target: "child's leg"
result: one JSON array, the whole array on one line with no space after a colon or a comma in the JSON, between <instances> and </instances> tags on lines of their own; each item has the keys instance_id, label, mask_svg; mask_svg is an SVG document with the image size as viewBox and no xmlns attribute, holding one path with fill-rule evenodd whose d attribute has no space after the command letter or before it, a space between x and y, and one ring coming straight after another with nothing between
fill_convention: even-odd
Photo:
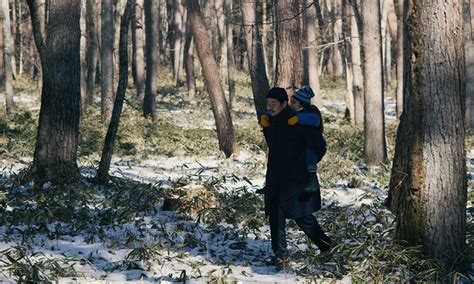
<instances>
[{"instance_id":1,"label":"child's leg","mask_svg":"<svg viewBox=\"0 0 474 284\"><path fill-rule=\"evenodd\" d=\"M306 154L306 161L307 171L310 173L309 176L308 182L304 190L306 192L315 192L320 189L319 188L319 184L316 172L317 172L317 156L315 152L310 150L311 149L305 148Z\"/></svg>"}]
</instances>

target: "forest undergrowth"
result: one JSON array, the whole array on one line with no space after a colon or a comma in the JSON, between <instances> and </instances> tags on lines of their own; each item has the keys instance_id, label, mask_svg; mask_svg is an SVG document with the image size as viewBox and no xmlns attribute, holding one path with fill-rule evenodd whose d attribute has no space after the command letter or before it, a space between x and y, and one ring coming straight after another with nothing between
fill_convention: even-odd
<instances>
[{"instance_id":1,"label":"forest undergrowth","mask_svg":"<svg viewBox=\"0 0 474 284\"><path fill-rule=\"evenodd\" d=\"M266 266L261 255L269 256L268 247L269 233L261 229L268 224L264 217L262 196L254 194L266 162L253 156L265 157L265 142L257 124L252 104L250 87L241 77L235 108L232 112L239 149L252 154L246 162L235 167L219 153L208 99L199 85L196 101L190 102L165 79L161 81L161 92L157 98L158 114L155 122L142 118L138 100L133 97L133 89L129 90L114 151L116 157L125 157L135 163L158 156L175 157L193 156L198 163L210 158L221 160L218 167L203 166L193 172L184 174L175 179L146 183L114 175L107 185L97 184L90 173L97 167L107 126L100 124L99 104L85 108L82 119L78 161L84 176L83 180L74 184L56 185L49 183L21 182L23 172L10 166L3 166L0 178L0 242L12 245L0 251L0 274L20 282L51 281L66 277L80 280L84 276L80 266L99 266L104 273L116 271L138 270L156 275L168 265L177 261L186 266L179 274L167 275L149 280L167 280L203 279L210 282L227 283L236 282L232 267ZM376 282L380 283L445 281L448 273L451 281L467 283L474 278L473 266L462 273L443 271L434 262L424 257L420 247L408 247L392 238L395 217L383 206L390 177L390 164L369 171L362 158L363 129L351 126L340 113L323 112L326 136L329 142L329 152L318 168L322 186L322 195L327 201L317 217L336 243L328 256L318 256L316 247L297 230L295 223L289 222L290 261L285 270L294 273L298 279L305 281L329 281L349 278L355 283ZM26 162L33 155L37 124L38 110L21 108L11 118L0 112L0 153L2 160ZM82 235L86 244L101 243L110 250L124 249L127 253L122 259L108 262L92 251L86 255L77 255L43 253L38 247L46 248L50 251L60 250L59 242ZM466 263L474 263L474 211L471 203L468 209ZM335 188L344 192L359 189L364 192L354 204L342 204L332 197ZM388 123L386 136L390 161L393 157L396 123ZM335 94L343 94L342 83L322 86L329 98L343 100ZM175 201L173 211L162 211L165 200ZM204 270L209 261L221 269ZM473 200L474 186L470 180L469 200ZM473 138L469 132L467 147L472 150ZM191 256L206 255L206 262ZM24 92L32 89L25 83Z\"/></svg>"}]
</instances>

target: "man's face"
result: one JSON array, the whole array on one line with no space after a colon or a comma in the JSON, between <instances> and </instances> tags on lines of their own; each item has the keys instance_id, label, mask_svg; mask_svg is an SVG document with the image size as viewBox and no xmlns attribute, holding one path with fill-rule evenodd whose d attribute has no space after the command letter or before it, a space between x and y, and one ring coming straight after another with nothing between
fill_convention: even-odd
<instances>
[{"instance_id":1,"label":"man's face","mask_svg":"<svg viewBox=\"0 0 474 284\"><path fill-rule=\"evenodd\" d=\"M267 110L270 114L270 116L275 116L279 114L287 105L287 102L285 101L282 103L276 99L272 98L268 98L267 100L266 98L266 104Z\"/></svg>"}]
</instances>

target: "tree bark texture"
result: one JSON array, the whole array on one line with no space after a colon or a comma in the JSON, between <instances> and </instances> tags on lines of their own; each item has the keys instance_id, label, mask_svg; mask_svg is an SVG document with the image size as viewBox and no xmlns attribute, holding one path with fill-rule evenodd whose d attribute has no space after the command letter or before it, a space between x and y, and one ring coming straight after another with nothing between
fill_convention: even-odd
<instances>
[{"instance_id":1,"label":"tree bark texture","mask_svg":"<svg viewBox=\"0 0 474 284\"><path fill-rule=\"evenodd\" d=\"M406 67L405 88L405 102L397 137L395 157L393 164L389 195L390 209L397 214L396 238L405 240L412 245L422 245L427 256L440 262L443 268L448 269L456 268L465 248L467 190L466 186L465 135L463 124L465 101L465 86L462 2L457 0L443 1L411 0L406 2L407 13L404 20L407 24L404 29L406 42L404 58Z\"/></svg>"},{"instance_id":2,"label":"tree bark texture","mask_svg":"<svg viewBox=\"0 0 474 284\"><path fill-rule=\"evenodd\" d=\"M404 46L403 39L403 25L404 27L403 18L403 10L404 12L403 6L404 0L396 0L396 8L398 20L397 18L397 37L396 70L397 83L396 88L396 110L397 118L400 118L401 114L403 110L403 100L404 102L403 95L404 97L403 91L404 81L403 83L404 75L404 62L403 57L404 59L403 51L404 53L403 46Z\"/></svg>"},{"instance_id":3,"label":"tree bark texture","mask_svg":"<svg viewBox=\"0 0 474 284\"><path fill-rule=\"evenodd\" d=\"M190 20L188 14L186 24L187 25L186 30L185 40L184 47L184 64L186 75L186 79L188 90L188 100L192 102L195 98L196 90L196 83L194 67L194 46Z\"/></svg>"},{"instance_id":4,"label":"tree bark texture","mask_svg":"<svg viewBox=\"0 0 474 284\"><path fill-rule=\"evenodd\" d=\"M219 69L211 50L211 43L205 26L202 17L199 5L197 0L187 0L186 5L190 18L198 56L200 60L203 71L205 81L209 94L216 125L220 149L225 153L226 157L230 157L236 150L236 143L232 121L230 113L224 94L223 89L218 76L216 76Z\"/></svg>"},{"instance_id":5,"label":"tree bark texture","mask_svg":"<svg viewBox=\"0 0 474 284\"><path fill-rule=\"evenodd\" d=\"M96 4L96 0L87 0L86 4L87 30L88 37L87 46L87 62L86 95L86 99L85 101L87 105L92 105L94 96L95 82L97 66L98 54L99 51L98 46L98 35L96 22L98 17L97 13Z\"/></svg>"},{"instance_id":6,"label":"tree bark texture","mask_svg":"<svg viewBox=\"0 0 474 284\"><path fill-rule=\"evenodd\" d=\"M12 59L14 56L13 44L14 45L12 36L11 31L10 8L8 0L2 0L2 15L3 23L2 27L3 37L3 52L5 76L5 83L6 113L9 117L13 112L15 107L13 97L14 93L13 86L13 73L12 66L13 64Z\"/></svg>"},{"instance_id":7,"label":"tree bark texture","mask_svg":"<svg viewBox=\"0 0 474 284\"><path fill-rule=\"evenodd\" d=\"M470 0L464 0L463 12L464 18L464 32L465 50L466 72L466 108L465 122L466 128L474 128L474 115L473 111L474 105L474 45L472 37L471 5Z\"/></svg>"},{"instance_id":8,"label":"tree bark texture","mask_svg":"<svg viewBox=\"0 0 474 284\"><path fill-rule=\"evenodd\" d=\"M80 82L80 0L55 0L49 1L48 20L46 31L46 43L41 34L36 0L28 0L35 40L40 56L44 71L39 124L36 141L33 165L31 172L38 175L42 179L46 179L55 182L68 182L80 176L77 165L77 150L79 135L80 111L81 105Z\"/></svg>"},{"instance_id":9,"label":"tree bark texture","mask_svg":"<svg viewBox=\"0 0 474 284\"><path fill-rule=\"evenodd\" d=\"M183 78L178 78L178 75L180 67L180 57L182 53L181 42L184 35L183 32L183 19L184 9L181 0L173 0L173 59L173 73L175 80L179 83L183 81Z\"/></svg>"},{"instance_id":10,"label":"tree bark texture","mask_svg":"<svg viewBox=\"0 0 474 284\"><path fill-rule=\"evenodd\" d=\"M227 72L227 77L229 97L229 107L231 110L234 103L235 97L235 87L234 70L235 66L234 59L234 55L233 32L233 22L234 18L232 14L232 0L225 0L225 15L227 15L226 20L226 48L227 46L226 57L227 62L226 66Z\"/></svg>"},{"instance_id":11,"label":"tree bark texture","mask_svg":"<svg viewBox=\"0 0 474 284\"><path fill-rule=\"evenodd\" d=\"M143 26L144 28L143 16L144 0L137 0L135 7L132 12L132 21L131 23L133 56L132 61L132 71L135 84L136 88L137 96L143 100L144 95L145 83L145 75L144 38L144 33Z\"/></svg>"},{"instance_id":12,"label":"tree bark texture","mask_svg":"<svg viewBox=\"0 0 474 284\"><path fill-rule=\"evenodd\" d=\"M153 121L156 119L156 105L157 83L157 78L159 62L159 54L155 51L159 50L159 28L158 24L159 20L158 6L159 0L144 0L145 18L146 48L145 52L146 60L146 77L145 96L143 106L143 113L145 117L151 117Z\"/></svg>"},{"instance_id":13,"label":"tree bark texture","mask_svg":"<svg viewBox=\"0 0 474 284\"><path fill-rule=\"evenodd\" d=\"M128 30L132 15L132 10L135 5L135 0L128 0L120 22L119 58L119 82L112 115L106 136L97 175L97 179L102 182L108 181L108 172L109 170L113 152L113 147L118 130L124 99L128 81Z\"/></svg>"},{"instance_id":14,"label":"tree bark texture","mask_svg":"<svg viewBox=\"0 0 474 284\"><path fill-rule=\"evenodd\" d=\"M101 27L101 46L100 50L101 64L101 109L102 121L104 124L109 122L112 112L114 98L114 94L113 90L114 84L114 27L113 0L102 0Z\"/></svg>"},{"instance_id":15,"label":"tree bark texture","mask_svg":"<svg viewBox=\"0 0 474 284\"><path fill-rule=\"evenodd\" d=\"M364 124L364 82L362 70L361 55L361 48L359 28L356 17L357 13L357 6L353 6L354 15L351 18L351 57L353 77L353 90L352 90L354 98L354 116L355 124L359 126L365 125Z\"/></svg>"},{"instance_id":16,"label":"tree bark texture","mask_svg":"<svg viewBox=\"0 0 474 284\"><path fill-rule=\"evenodd\" d=\"M378 0L365 0L361 2L361 10L363 26L362 35L363 50L364 82L364 131L365 135L364 140L364 154L366 162L371 165L379 165L387 160L385 133L384 108L384 101L383 72L381 38L380 13L380 4Z\"/></svg>"},{"instance_id":17,"label":"tree bark texture","mask_svg":"<svg viewBox=\"0 0 474 284\"><path fill-rule=\"evenodd\" d=\"M265 70L265 59L263 56L263 50L260 39L256 8L257 2L250 0L242 0L240 4L241 8L244 32L245 32L245 40L247 51L248 64L252 83L252 87L253 97L257 113L266 111L266 95L270 88L267 76Z\"/></svg>"},{"instance_id":18,"label":"tree bark texture","mask_svg":"<svg viewBox=\"0 0 474 284\"><path fill-rule=\"evenodd\" d=\"M276 44L277 52L276 73L275 84L273 85L285 88L291 85L300 87L302 82L302 72L303 68L302 61L302 52L301 48L302 44L300 21L298 14L298 0L276 0L276 24Z\"/></svg>"}]
</instances>

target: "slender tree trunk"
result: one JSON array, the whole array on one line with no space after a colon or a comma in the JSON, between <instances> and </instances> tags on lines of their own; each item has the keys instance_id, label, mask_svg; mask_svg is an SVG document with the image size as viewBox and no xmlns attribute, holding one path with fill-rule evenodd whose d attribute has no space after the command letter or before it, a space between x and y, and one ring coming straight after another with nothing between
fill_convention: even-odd
<instances>
[{"instance_id":1,"label":"slender tree trunk","mask_svg":"<svg viewBox=\"0 0 474 284\"><path fill-rule=\"evenodd\" d=\"M268 42L269 20L268 14L267 11L267 0L262 0L262 51L265 64L265 71L267 78L270 76L270 70L268 52L268 47L267 49Z\"/></svg>"},{"instance_id":2,"label":"slender tree trunk","mask_svg":"<svg viewBox=\"0 0 474 284\"><path fill-rule=\"evenodd\" d=\"M379 165L387 160L385 133L384 108L383 68L382 59L380 13L380 3L376 0L364 0L361 5L363 28L362 32L364 77L364 107L365 113L364 122L364 131L365 135L364 144L364 154L366 162L370 165Z\"/></svg>"},{"instance_id":3,"label":"slender tree trunk","mask_svg":"<svg viewBox=\"0 0 474 284\"><path fill-rule=\"evenodd\" d=\"M331 56L331 63L333 67L333 79L334 81L338 79L342 78L344 70L340 48L340 44L338 44L342 37L341 35L342 31L342 24L341 13L342 9L341 0L332 0L332 14L333 20L332 18L333 42Z\"/></svg>"},{"instance_id":4,"label":"slender tree trunk","mask_svg":"<svg viewBox=\"0 0 474 284\"><path fill-rule=\"evenodd\" d=\"M189 16L191 20L192 29L195 41L197 51L202 67L206 84L208 87L209 94L216 125L220 149L225 153L226 157L230 157L236 150L236 144L232 121L230 113L219 78L220 77L214 75L218 72L219 68L212 54L211 45L206 28L203 22L203 19L198 2L197 0L189 0L185 2L188 9Z\"/></svg>"},{"instance_id":5,"label":"slender tree trunk","mask_svg":"<svg viewBox=\"0 0 474 284\"><path fill-rule=\"evenodd\" d=\"M188 12L186 23L187 27L186 28L185 42L184 46L185 60L185 66L186 78L188 90L188 100L192 102L195 98L196 90L196 84L194 68L194 51L193 53L194 48L192 32L191 28L191 24Z\"/></svg>"},{"instance_id":6,"label":"slender tree trunk","mask_svg":"<svg viewBox=\"0 0 474 284\"><path fill-rule=\"evenodd\" d=\"M264 112L266 109L266 95L270 88L269 86L268 79L265 72L265 66L262 46L258 43L260 43L258 23L256 9L256 2L251 0L242 0L240 5L242 14L243 24L245 31L245 37L250 75L252 83L252 88L254 101L257 112Z\"/></svg>"},{"instance_id":7,"label":"slender tree trunk","mask_svg":"<svg viewBox=\"0 0 474 284\"><path fill-rule=\"evenodd\" d=\"M474 107L474 45L472 38L472 31L471 12L470 14L471 6L469 0L464 0L463 6L464 24L464 38L465 44L466 78L466 113L465 120L466 128L474 128L474 115L473 111Z\"/></svg>"},{"instance_id":8,"label":"slender tree trunk","mask_svg":"<svg viewBox=\"0 0 474 284\"><path fill-rule=\"evenodd\" d=\"M13 97L13 86L12 82L13 80L12 59L14 56L13 44L13 40L11 32L10 9L8 0L2 0L3 36L4 50L3 55L4 59L5 79L5 87L6 109L6 113L9 117L13 112L15 107Z\"/></svg>"},{"instance_id":9,"label":"slender tree trunk","mask_svg":"<svg viewBox=\"0 0 474 284\"><path fill-rule=\"evenodd\" d=\"M23 20L22 15L23 11L22 6L22 2L19 0L15 0L16 5L15 6L16 20L15 25L16 23L15 45L18 47L16 50L18 69L18 74L21 75L23 74L23 41L24 43L23 37L23 33L22 24Z\"/></svg>"},{"instance_id":10,"label":"slender tree trunk","mask_svg":"<svg viewBox=\"0 0 474 284\"><path fill-rule=\"evenodd\" d=\"M275 86L279 86L285 88L292 85L295 86L301 86L302 80L302 73L303 69L301 44L302 40L300 22L298 15L298 0L276 0L276 32L277 52L276 73Z\"/></svg>"},{"instance_id":11,"label":"slender tree trunk","mask_svg":"<svg viewBox=\"0 0 474 284\"><path fill-rule=\"evenodd\" d=\"M46 0L38 0L38 14L39 22L38 20L39 29L43 37L44 39L46 35L45 33L46 13ZM35 61L35 65L37 69L37 89L41 92L42 92L43 76L42 64L40 63L41 59L40 59L38 54L35 54L36 59Z\"/></svg>"},{"instance_id":12,"label":"slender tree trunk","mask_svg":"<svg viewBox=\"0 0 474 284\"><path fill-rule=\"evenodd\" d=\"M226 51L227 53L226 40L226 26L224 10L224 0L215 0L214 5L216 13L217 33L219 53L218 59L220 59L216 62L220 65L220 70L219 74L223 77L221 78L226 78L227 64L227 58Z\"/></svg>"},{"instance_id":13,"label":"slender tree trunk","mask_svg":"<svg viewBox=\"0 0 474 284\"><path fill-rule=\"evenodd\" d=\"M158 1L159 5L159 21L158 19L160 29L159 30L159 45L160 55L159 62L165 63L162 65L166 65L165 59L169 57L169 53L167 48L166 47L166 36L168 33L168 29L167 20L168 18L166 0L160 0Z\"/></svg>"},{"instance_id":14,"label":"slender tree trunk","mask_svg":"<svg viewBox=\"0 0 474 284\"><path fill-rule=\"evenodd\" d=\"M183 80L183 78L178 78L178 75L180 67L180 57L182 53L181 43L183 35L183 17L184 11L183 6L180 0L173 0L173 12L174 10L173 19L173 61L173 74L178 86Z\"/></svg>"},{"instance_id":15,"label":"slender tree trunk","mask_svg":"<svg viewBox=\"0 0 474 284\"><path fill-rule=\"evenodd\" d=\"M86 90L86 99L85 101L87 105L92 105L94 97L95 81L96 75L96 71L98 56L98 36L96 23L97 17L96 0L87 0L86 2L87 32L88 36L87 47L87 67Z\"/></svg>"},{"instance_id":16,"label":"slender tree trunk","mask_svg":"<svg viewBox=\"0 0 474 284\"><path fill-rule=\"evenodd\" d=\"M145 82L145 72L144 41L144 33L143 29L144 25L143 18L143 10L144 0L137 0L136 3L135 8L133 9L131 26L132 34L133 55L132 62L132 69L134 81L136 86L137 96L143 100L144 96Z\"/></svg>"},{"instance_id":17,"label":"slender tree trunk","mask_svg":"<svg viewBox=\"0 0 474 284\"><path fill-rule=\"evenodd\" d=\"M403 19L403 12L404 0L397 0L396 8L398 20L397 21L397 38L396 73L397 80L396 91L396 110L397 118L401 118L400 117L404 107L403 104L404 98L403 89L404 83L403 78L404 80L404 63L403 59L404 55L403 54L404 50L403 35L403 26L404 28Z\"/></svg>"},{"instance_id":18,"label":"slender tree trunk","mask_svg":"<svg viewBox=\"0 0 474 284\"><path fill-rule=\"evenodd\" d=\"M81 106L80 81L80 0L49 0L47 32L46 42L44 42L40 29L37 1L27 0L30 10L35 40L40 56L44 71L40 115L33 164L30 173L38 175L42 179L60 183L70 181L80 177L77 165L77 149L79 137L80 110Z\"/></svg>"},{"instance_id":19,"label":"slender tree trunk","mask_svg":"<svg viewBox=\"0 0 474 284\"><path fill-rule=\"evenodd\" d=\"M86 8L86 1L81 0L80 15L80 28L81 32L80 45L80 63L81 67L80 78L80 83L81 99L83 103L86 101L87 91L87 80L86 82L87 76L87 50L88 40L86 34L86 17L87 13Z\"/></svg>"},{"instance_id":20,"label":"slender tree trunk","mask_svg":"<svg viewBox=\"0 0 474 284\"><path fill-rule=\"evenodd\" d=\"M120 23L119 57L119 82L117 90L117 95L115 99L113 111L103 147L101 159L97 173L97 179L102 182L108 181L108 174L113 152L113 147L118 130L126 90L128 81L128 32L129 26L132 16L132 10L135 5L135 0L128 0L122 17Z\"/></svg>"},{"instance_id":21,"label":"slender tree trunk","mask_svg":"<svg viewBox=\"0 0 474 284\"><path fill-rule=\"evenodd\" d=\"M410 23L410 27L405 27L405 50L404 59L406 68L405 87L405 103L397 136L396 149L390 184L389 199L390 208L397 216L395 238L406 240L411 245L422 245L427 257L439 261L441 267L450 271L460 267L466 244L466 213L467 191L466 187L465 132L463 127L465 95L464 49L462 36L462 2L457 0L443 1L409 0L407 4L404 22Z\"/></svg>"},{"instance_id":22,"label":"slender tree trunk","mask_svg":"<svg viewBox=\"0 0 474 284\"><path fill-rule=\"evenodd\" d=\"M233 50L234 52L233 37L233 22L234 18L232 14L232 0L225 0L225 14L227 15L226 20L226 45L227 49L226 53L227 59L227 76L229 96L229 108L231 109L234 104L235 98L235 93L234 64L234 55Z\"/></svg>"},{"instance_id":23,"label":"slender tree trunk","mask_svg":"<svg viewBox=\"0 0 474 284\"><path fill-rule=\"evenodd\" d=\"M114 88L114 53L114 23L113 4L113 0L102 0L101 35L101 47L100 51L101 63L101 106L102 123L108 123L111 117L114 99L113 86Z\"/></svg>"},{"instance_id":24,"label":"slender tree trunk","mask_svg":"<svg viewBox=\"0 0 474 284\"><path fill-rule=\"evenodd\" d=\"M145 117L151 117L154 121L156 118L156 105L157 83L157 78L159 62L159 56L156 51L159 50L159 28L158 24L159 20L158 7L158 0L145 0L144 4L145 14L146 51L146 80L145 95L143 107L143 112Z\"/></svg>"},{"instance_id":25,"label":"slender tree trunk","mask_svg":"<svg viewBox=\"0 0 474 284\"><path fill-rule=\"evenodd\" d=\"M358 13L354 12L354 16L351 17L351 55L353 78L353 88L352 90L354 98L354 116L355 124L360 126L364 124L364 91L363 82L364 82L362 70L361 55L361 47L360 43L359 30L356 18ZM357 11L357 6L353 6L353 11Z\"/></svg>"},{"instance_id":26,"label":"slender tree trunk","mask_svg":"<svg viewBox=\"0 0 474 284\"><path fill-rule=\"evenodd\" d=\"M317 47L317 43L319 32L316 25L317 18L316 17L316 7L309 7L306 11L306 36L307 40L308 68L308 72L309 86L312 88L316 95L312 99L312 103L319 107L322 107L322 100L320 86L318 69L319 59ZM309 0L305 0L305 5L309 5Z\"/></svg>"}]
</instances>

